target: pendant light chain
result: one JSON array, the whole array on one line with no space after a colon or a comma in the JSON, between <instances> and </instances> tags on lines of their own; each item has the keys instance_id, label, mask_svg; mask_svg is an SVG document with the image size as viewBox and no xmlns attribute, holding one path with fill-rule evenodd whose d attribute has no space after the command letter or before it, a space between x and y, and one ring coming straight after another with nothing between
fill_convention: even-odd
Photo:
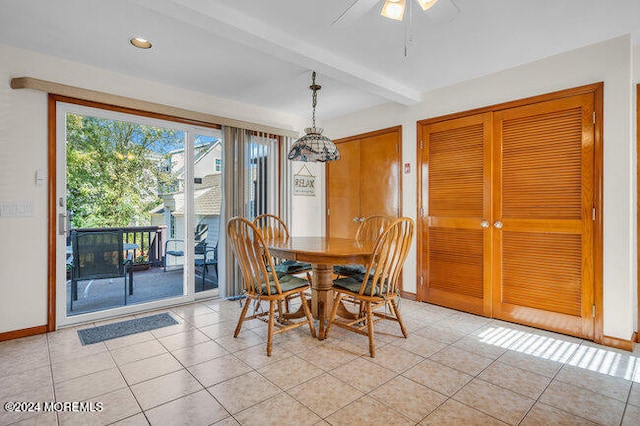
<instances>
[{"instance_id":1,"label":"pendant light chain","mask_svg":"<svg viewBox=\"0 0 640 426\"><path fill-rule=\"evenodd\" d=\"M313 71L312 76L312 86L311 84L310 88L312 91L312 127L315 128L316 126L316 115L317 95L317 91L322 87L320 86L315 84L316 74L316 73L317 72Z\"/></svg>"}]
</instances>

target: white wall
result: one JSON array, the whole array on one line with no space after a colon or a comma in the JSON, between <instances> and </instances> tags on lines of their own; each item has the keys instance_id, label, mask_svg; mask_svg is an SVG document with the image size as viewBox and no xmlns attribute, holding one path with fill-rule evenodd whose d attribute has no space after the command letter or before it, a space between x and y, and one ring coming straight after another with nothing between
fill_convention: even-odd
<instances>
[{"instance_id":1,"label":"white wall","mask_svg":"<svg viewBox=\"0 0 640 426\"><path fill-rule=\"evenodd\" d=\"M310 172L315 178L316 191L315 196L300 195L293 195L290 232L292 236L325 236L325 212L325 166L321 163L307 163L295 161L291 163L292 174L297 174L304 165ZM300 174L307 174L306 169Z\"/></svg>"},{"instance_id":2,"label":"white wall","mask_svg":"<svg viewBox=\"0 0 640 426\"><path fill-rule=\"evenodd\" d=\"M46 171L47 159L47 107L45 94L31 91L19 93L9 88L10 70L6 68L14 58L4 49L0 49L0 202L33 202L35 216L22 218L0 218L0 332L44 325L47 321L47 185L35 186L35 169Z\"/></svg>"},{"instance_id":3,"label":"white wall","mask_svg":"<svg viewBox=\"0 0 640 426\"><path fill-rule=\"evenodd\" d=\"M47 185L37 186L34 179L37 168L47 172L47 94L30 90L12 90L9 86L11 78L27 76L192 110L286 129L301 129L306 123L306 119L226 100L187 90L128 76L33 52L0 45L0 202L33 202L35 216L23 218L0 218L0 333L44 325L47 321Z\"/></svg>"},{"instance_id":4,"label":"white wall","mask_svg":"<svg viewBox=\"0 0 640 426\"><path fill-rule=\"evenodd\" d=\"M633 159L635 151L632 133L631 40L628 35L452 86L423 94L422 102L414 106L404 107L388 104L350 115L327 121L324 126L329 137L336 139L401 124L403 128L403 163L409 162L412 166L411 174L403 176L403 213L416 219L416 121L424 119L593 83L604 81L604 326L604 335L628 340L633 333L635 321L636 289L634 192L635 164ZM414 246L405 265L404 290L416 292L416 255Z\"/></svg>"}]
</instances>

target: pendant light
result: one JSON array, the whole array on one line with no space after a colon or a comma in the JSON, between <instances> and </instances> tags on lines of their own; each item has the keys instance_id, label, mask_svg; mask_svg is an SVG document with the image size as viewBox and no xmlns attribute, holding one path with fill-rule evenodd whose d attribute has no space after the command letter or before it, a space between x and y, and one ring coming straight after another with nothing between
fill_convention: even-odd
<instances>
[{"instance_id":1,"label":"pendant light","mask_svg":"<svg viewBox=\"0 0 640 426\"><path fill-rule=\"evenodd\" d=\"M324 162L338 160L340 159L340 154L335 144L328 138L322 135L323 128L316 128L315 112L317 103L317 91L321 89L321 86L315 83L316 73L314 70L312 76L312 84L310 87L313 93L312 98L312 105L313 109L312 118L312 127L305 129L305 135L301 137L294 143L289 152L287 158L290 160L308 162Z\"/></svg>"}]
</instances>

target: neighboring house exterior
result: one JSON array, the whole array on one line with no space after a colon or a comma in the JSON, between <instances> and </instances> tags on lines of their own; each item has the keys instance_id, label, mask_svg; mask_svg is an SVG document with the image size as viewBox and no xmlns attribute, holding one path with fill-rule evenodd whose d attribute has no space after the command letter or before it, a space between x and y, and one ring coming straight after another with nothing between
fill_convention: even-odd
<instances>
[{"instance_id":1,"label":"neighboring house exterior","mask_svg":"<svg viewBox=\"0 0 640 426\"><path fill-rule=\"evenodd\" d=\"M194 175L196 181L194 189L195 225L207 225L207 230L203 237L206 241L208 246L214 247L218 242L220 217L222 202L222 151L221 140L212 143L195 146ZM184 149L171 152L171 172L177 176L178 183L176 192L159 195L164 201L150 212L152 226L166 226L166 239L184 240L185 208L184 180L185 162Z\"/></svg>"}]
</instances>

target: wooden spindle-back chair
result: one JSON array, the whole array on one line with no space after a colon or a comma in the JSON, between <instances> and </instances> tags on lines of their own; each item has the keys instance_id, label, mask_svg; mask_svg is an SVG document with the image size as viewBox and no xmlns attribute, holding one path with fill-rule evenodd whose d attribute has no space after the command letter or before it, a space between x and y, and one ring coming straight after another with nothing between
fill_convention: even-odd
<instances>
[{"instance_id":1,"label":"wooden spindle-back chair","mask_svg":"<svg viewBox=\"0 0 640 426\"><path fill-rule=\"evenodd\" d=\"M282 219L277 216L270 214L263 214L255 218L253 223L261 233L263 238L267 244L274 241L286 241L290 236L288 228ZM287 260L283 261L279 259L275 259L274 261L277 272L287 274L296 274L311 271L311 264L306 262L299 262L291 260Z\"/></svg>"},{"instance_id":2,"label":"wooden spindle-back chair","mask_svg":"<svg viewBox=\"0 0 640 426\"><path fill-rule=\"evenodd\" d=\"M290 236L288 228L282 219L277 216L270 214L264 214L255 218L253 223L261 233L264 239L267 244L274 241L286 241ZM298 274L305 273L310 284L312 279L311 273L312 267L311 263L292 260L274 259L275 269L279 274ZM289 310L289 302L291 298L286 298L284 305L287 313Z\"/></svg>"},{"instance_id":3,"label":"wooden spindle-back chair","mask_svg":"<svg viewBox=\"0 0 640 426\"><path fill-rule=\"evenodd\" d=\"M371 357L375 357L374 332L373 328L374 324L382 320L392 320L398 322L403 336L408 337L396 300L399 296L397 285L404 262L407 256L414 232L414 221L409 218L401 218L394 221L376 241L371 259L361 280L351 277L335 280L333 287L336 294L328 328L325 333L327 337L333 324L369 336L369 349ZM360 311L345 321L336 319L337 312L344 298L348 298L358 305ZM389 313L373 311L381 307L388 308Z\"/></svg>"},{"instance_id":4,"label":"wooden spindle-back chair","mask_svg":"<svg viewBox=\"0 0 640 426\"><path fill-rule=\"evenodd\" d=\"M373 244L377 239L395 219L391 217L383 215L373 215L366 218L360 223L355 236L356 240L364 244ZM334 274L338 275L338 277L345 277L365 274L365 265L355 264L348 264L346 265L337 265L333 267Z\"/></svg>"},{"instance_id":5,"label":"wooden spindle-back chair","mask_svg":"<svg viewBox=\"0 0 640 426\"><path fill-rule=\"evenodd\" d=\"M234 335L236 338L240 332L243 322L250 319L260 319L268 323L267 355L271 356L273 335L305 324L309 325L311 335L315 338L315 330L309 308L305 302L302 305L306 319L296 322L287 320L282 323L275 321L276 307L279 307L281 302L291 295L298 294L304 300L303 292L309 288L309 282L292 275L285 275L280 278L261 232L249 221L243 218L234 217L227 223L227 230L233 253L240 268L244 285L244 293L247 298L242 310ZM260 312L256 309L253 315L246 318L248 309L253 300L258 304L263 301L269 303L269 312ZM278 315L283 315L279 308Z\"/></svg>"}]
</instances>

